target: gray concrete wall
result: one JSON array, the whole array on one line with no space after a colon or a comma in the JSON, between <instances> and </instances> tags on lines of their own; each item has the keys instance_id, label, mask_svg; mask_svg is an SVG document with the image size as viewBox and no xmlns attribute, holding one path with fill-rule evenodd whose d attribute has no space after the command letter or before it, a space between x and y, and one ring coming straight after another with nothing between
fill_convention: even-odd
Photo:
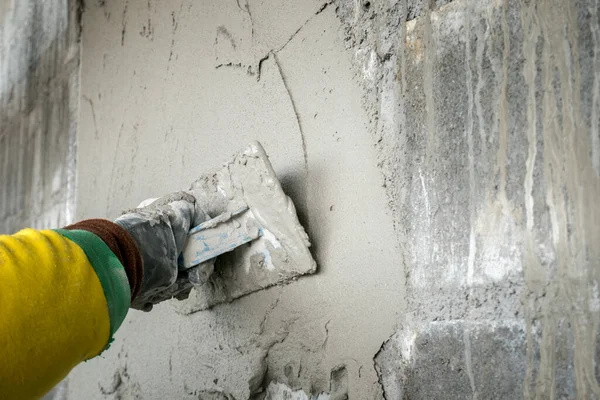
<instances>
[{"instance_id":1,"label":"gray concrete wall","mask_svg":"<svg viewBox=\"0 0 600 400\"><path fill-rule=\"evenodd\" d=\"M598 0L491 0L323 1L247 0L218 2L111 0L87 2L83 16L78 157L77 217L111 217L147 198L188 186L199 174L215 167L252 139L262 140L313 241L319 273L288 285L265 290L204 312L188 314L185 301L162 304L149 314L132 311L104 356L78 366L69 377L68 398L104 399L167 398L207 399L290 398L349 399L514 398L598 398L599 251L600 145L600 4Z\"/></svg>"},{"instance_id":2,"label":"gray concrete wall","mask_svg":"<svg viewBox=\"0 0 600 400\"><path fill-rule=\"evenodd\" d=\"M45 228L55 228L73 222L76 190L75 148L79 98L79 55L80 11L77 1L58 1L0 0L0 234L12 233L26 227ZM59 398L61 394L61 384L46 398Z\"/></svg>"},{"instance_id":3,"label":"gray concrete wall","mask_svg":"<svg viewBox=\"0 0 600 400\"><path fill-rule=\"evenodd\" d=\"M263 141L313 240L320 273L283 287L270 289L204 312L184 316L181 303L163 304L149 315L132 312L106 358L84 364L71 375L70 388L72 398L157 398L246 399L258 392L257 398L307 398L306 394L330 393L330 398L592 398L600 396L597 371L599 238L600 72L599 3L595 0L384 2L350 1L325 2L249 1L163 3L131 0L90 4L83 17L82 108L79 157L89 161L80 165L79 216L113 215L142 199L183 187L253 138Z\"/></svg>"},{"instance_id":4,"label":"gray concrete wall","mask_svg":"<svg viewBox=\"0 0 600 400\"><path fill-rule=\"evenodd\" d=\"M75 140L78 104L79 64L79 13L75 1L10 1L2 0L0 8L0 138L0 233L12 233L24 227L46 228L63 225L73 218L75 199Z\"/></svg>"},{"instance_id":5,"label":"gray concrete wall","mask_svg":"<svg viewBox=\"0 0 600 400\"><path fill-rule=\"evenodd\" d=\"M387 398L598 398L600 391L597 380L599 304L598 289L600 258L597 247L600 230L598 205L600 161L599 105L600 91L599 3L595 1L455 1L405 23L403 4L397 4L384 14L382 7L366 11L354 21L349 9L342 15L352 35L350 41L368 56L365 69L374 75L365 107L377 124L373 127L399 244L407 277L407 311L396 334L384 344L375 361Z\"/></svg>"}]
</instances>

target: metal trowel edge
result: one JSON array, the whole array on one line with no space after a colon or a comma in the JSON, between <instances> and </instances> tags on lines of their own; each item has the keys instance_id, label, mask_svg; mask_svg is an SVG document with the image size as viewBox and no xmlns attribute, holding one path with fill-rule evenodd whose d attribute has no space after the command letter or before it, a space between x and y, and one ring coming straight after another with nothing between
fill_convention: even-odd
<instances>
[{"instance_id":1,"label":"metal trowel edge","mask_svg":"<svg viewBox=\"0 0 600 400\"><path fill-rule=\"evenodd\" d=\"M190 231L183 253L183 269L191 268L216 257L214 271L206 283L193 289L187 300L178 303L176 307L183 313L199 311L219 303L226 302L261 289L293 280L302 275L315 273L316 263L309 250L310 244L307 234L298 220L293 202L283 191L266 153L260 143L254 142L245 150L235 155L232 161L215 173L203 177L192 185L192 190L208 210L212 218Z\"/></svg>"}]
</instances>

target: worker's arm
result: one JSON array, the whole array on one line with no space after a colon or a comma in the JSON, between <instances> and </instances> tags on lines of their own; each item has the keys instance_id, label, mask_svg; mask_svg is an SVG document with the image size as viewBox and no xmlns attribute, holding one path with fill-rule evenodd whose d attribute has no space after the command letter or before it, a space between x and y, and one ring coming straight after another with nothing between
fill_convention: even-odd
<instances>
[{"instance_id":1,"label":"worker's arm","mask_svg":"<svg viewBox=\"0 0 600 400\"><path fill-rule=\"evenodd\" d=\"M188 197L177 201L168 201L158 207L134 211L119 218L115 223L105 220L87 220L63 229L38 231L27 229L12 235L0 236L0 399L24 399L39 398L65 377L74 366L99 354L108 347L115 332L123 321L131 304L149 310L148 301L175 282L177 275L177 259L191 224L198 222L198 213L193 200Z\"/></svg>"}]
</instances>

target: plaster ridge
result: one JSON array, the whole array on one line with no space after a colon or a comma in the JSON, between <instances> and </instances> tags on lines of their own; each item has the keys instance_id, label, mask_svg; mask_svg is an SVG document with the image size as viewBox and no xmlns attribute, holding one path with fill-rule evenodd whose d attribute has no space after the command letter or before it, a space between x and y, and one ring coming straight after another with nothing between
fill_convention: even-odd
<instances>
[{"instance_id":1,"label":"plaster ridge","mask_svg":"<svg viewBox=\"0 0 600 400\"><path fill-rule=\"evenodd\" d=\"M99 135L96 117L95 109L94 105L93 100L85 95L82 95L82 98L88 102L90 106L94 125L95 131L95 138L99 140Z\"/></svg>"},{"instance_id":2,"label":"plaster ridge","mask_svg":"<svg viewBox=\"0 0 600 400\"><path fill-rule=\"evenodd\" d=\"M303 154L304 166L305 172L305 176L308 176L309 169L308 162L308 158L306 140L301 120L291 90L287 81L279 60L275 52L270 52L276 65L283 84L285 88L291 104L293 111L295 115L300 134L301 143ZM308 191L306 191L306 195L308 195ZM307 205L307 199L305 199Z\"/></svg>"}]
</instances>

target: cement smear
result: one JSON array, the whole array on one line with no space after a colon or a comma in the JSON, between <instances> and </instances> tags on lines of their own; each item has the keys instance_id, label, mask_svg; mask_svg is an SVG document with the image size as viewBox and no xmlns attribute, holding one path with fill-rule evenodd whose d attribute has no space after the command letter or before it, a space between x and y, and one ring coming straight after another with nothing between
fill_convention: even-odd
<instances>
[{"instance_id":1,"label":"cement smear","mask_svg":"<svg viewBox=\"0 0 600 400\"><path fill-rule=\"evenodd\" d=\"M277 284L285 283L302 275L316 272L316 264L309 250L310 243L307 234L298 221L293 201L284 193L265 152L260 143L254 142L244 151L239 153L219 171L199 179L190 189L201 204L206 205L212 216L226 215L230 216L239 210L248 208L263 234L259 237L220 256L215 263L214 273L206 283L193 289L188 299L175 305L180 312L189 313L202 310L224 301L229 301L252 292ZM216 196L222 196L221 200L211 203Z\"/></svg>"}]
</instances>

